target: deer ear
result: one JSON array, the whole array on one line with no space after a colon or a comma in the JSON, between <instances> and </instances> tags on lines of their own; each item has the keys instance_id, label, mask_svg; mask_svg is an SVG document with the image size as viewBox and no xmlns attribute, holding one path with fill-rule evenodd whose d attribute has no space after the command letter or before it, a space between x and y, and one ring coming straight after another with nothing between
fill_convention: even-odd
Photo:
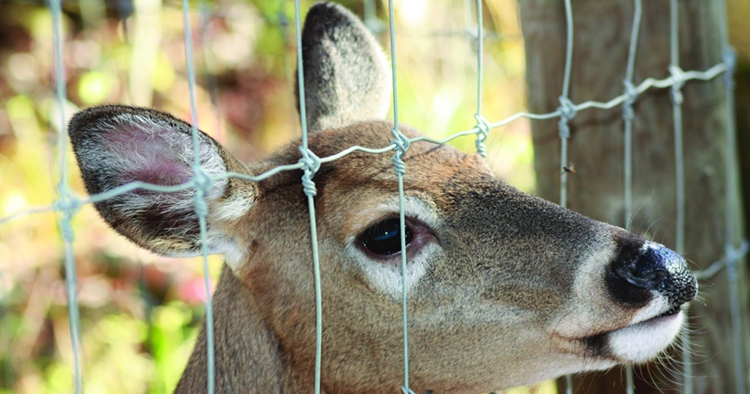
<instances>
[{"instance_id":1,"label":"deer ear","mask_svg":"<svg viewBox=\"0 0 750 394\"><path fill-rule=\"evenodd\" d=\"M189 181L194 174L192 166L194 159L193 142L190 125L165 113L149 109L124 106L104 106L88 109L75 115L69 125L70 136L87 190L91 194L99 194L131 182L137 181L166 186L178 185ZM152 251L169 256L189 256L199 254L201 250L199 221L195 209L195 189L190 189L167 193L137 189L97 203L96 208L111 227L137 244ZM256 184L242 182L236 179L221 179L212 181L204 196L209 208L207 220L207 250L211 253L237 254L236 245L223 229L231 222L238 219L250 209L257 195ZM245 167L209 136L199 132L200 164L208 176L216 176L228 171L243 172Z\"/></svg>"},{"instance_id":2,"label":"deer ear","mask_svg":"<svg viewBox=\"0 0 750 394\"><path fill-rule=\"evenodd\" d=\"M312 132L345 126L364 120L381 120L385 118L390 102L391 90L391 80L387 61L378 43L362 22L349 11L338 5L330 3L318 3L311 8L307 15L302 35L305 98L308 127Z\"/></svg>"}]
</instances>

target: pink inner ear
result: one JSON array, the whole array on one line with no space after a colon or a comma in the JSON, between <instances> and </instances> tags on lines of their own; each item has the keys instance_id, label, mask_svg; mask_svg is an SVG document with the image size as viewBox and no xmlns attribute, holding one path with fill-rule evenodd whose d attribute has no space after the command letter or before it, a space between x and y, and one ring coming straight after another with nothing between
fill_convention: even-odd
<instances>
[{"instance_id":1,"label":"pink inner ear","mask_svg":"<svg viewBox=\"0 0 750 394\"><path fill-rule=\"evenodd\" d=\"M187 182L193 174L190 169L183 163L166 158L162 159L156 159L151 162L144 163L143 167L126 170L123 174L124 182L141 181L159 185L178 185Z\"/></svg>"},{"instance_id":2,"label":"pink inner ear","mask_svg":"<svg viewBox=\"0 0 750 394\"><path fill-rule=\"evenodd\" d=\"M107 134L107 144L114 154L119 157L121 165L120 171L123 183L134 181L141 181L161 185L176 185L186 182L194 174L188 162L184 162L187 158L185 153L190 153L191 140L189 136L169 130L149 129L140 128L134 125L127 125Z\"/></svg>"}]
</instances>

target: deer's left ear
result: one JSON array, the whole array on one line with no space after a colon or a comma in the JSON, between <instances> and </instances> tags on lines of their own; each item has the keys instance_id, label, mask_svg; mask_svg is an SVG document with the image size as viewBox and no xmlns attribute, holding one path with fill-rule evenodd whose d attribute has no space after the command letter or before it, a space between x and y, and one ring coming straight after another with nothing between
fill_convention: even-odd
<instances>
[{"instance_id":1,"label":"deer's left ear","mask_svg":"<svg viewBox=\"0 0 750 394\"><path fill-rule=\"evenodd\" d=\"M102 193L134 181L138 181L165 186L175 186L189 181L193 176L194 149L190 125L165 113L149 109L124 106L104 106L87 109L75 115L69 125L71 139L87 190L91 194ZM142 189L133 190L95 204L98 211L111 227L137 244L152 251L169 256L189 256L201 253L199 220L195 210L195 188L172 192L158 192ZM251 208L257 196L257 186L253 183L227 178L213 181L205 193L205 200L208 206L207 231L207 247L209 253L242 254L224 230L227 224L239 219ZM210 136L199 131L199 149L201 166L209 176L221 175L228 171L246 172L245 167Z\"/></svg>"},{"instance_id":2,"label":"deer's left ear","mask_svg":"<svg viewBox=\"0 0 750 394\"><path fill-rule=\"evenodd\" d=\"M311 132L347 126L354 123L367 120L383 120L389 108L392 88L388 62L375 38L361 21L353 14L342 6L331 3L319 3L311 7L307 14L302 35L303 64L304 70L307 122Z\"/></svg>"}]
</instances>

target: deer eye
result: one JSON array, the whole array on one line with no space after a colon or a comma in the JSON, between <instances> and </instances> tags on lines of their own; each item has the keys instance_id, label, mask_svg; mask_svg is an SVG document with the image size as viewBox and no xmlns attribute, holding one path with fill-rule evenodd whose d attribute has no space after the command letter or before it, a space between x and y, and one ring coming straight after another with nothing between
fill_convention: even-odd
<instances>
[{"instance_id":1,"label":"deer eye","mask_svg":"<svg viewBox=\"0 0 750 394\"><path fill-rule=\"evenodd\" d=\"M391 218L379 222L371 226L363 232L359 239L363 247L368 251L380 256L388 256L397 253L401 251L401 231L399 218ZM406 246L410 244L413 238L413 233L408 223L406 223L405 230Z\"/></svg>"}]
</instances>

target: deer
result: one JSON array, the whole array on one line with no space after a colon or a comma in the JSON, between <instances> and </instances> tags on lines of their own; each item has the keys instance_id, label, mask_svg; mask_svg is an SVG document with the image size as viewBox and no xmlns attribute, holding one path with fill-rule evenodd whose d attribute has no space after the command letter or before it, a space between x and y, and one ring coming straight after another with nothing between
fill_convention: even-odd
<instances>
[{"instance_id":1,"label":"deer","mask_svg":"<svg viewBox=\"0 0 750 394\"><path fill-rule=\"evenodd\" d=\"M667 350L684 326L683 307L697 295L697 283L684 258L666 247L609 224L602 223L518 190L494 176L482 156L423 141L412 143L404 157L404 228L400 226L397 178L390 156L357 151L321 165L314 177L322 294L322 358L320 384L322 393L381 393L398 391L403 377L402 284L408 288L410 389L416 392L477 393L524 385L563 375L652 360ZM257 182L221 175L231 172L252 176L301 160L300 141L292 142L257 163L243 164L211 136L199 131L200 172L211 181L202 183L206 212L205 243L201 240L199 218L194 208L195 188L165 193L138 188L94 204L99 214L115 231L141 247L165 256L197 256L204 247L209 253L223 254L225 262L213 296L216 393L298 393L312 390L315 378L315 297L307 199L301 183L302 170L284 171ZM385 120L391 99L389 64L376 39L353 13L338 5L318 2L307 13L302 36L306 121L310 128L309 149L322 158L356 145L377 148L391 145L393 124ZM88 194L99 194L135 181L165 186L182 185L196 175L191 124L158 110L120 105L104 105L79 111L69 123L69 134ZM175 393L205 392L207 385L207 339L205 322ZM406 279L401 272L401 230L406 240ZM422 134L403 124L398 130L412 140Z\"/></svg>"}]
</instances>

